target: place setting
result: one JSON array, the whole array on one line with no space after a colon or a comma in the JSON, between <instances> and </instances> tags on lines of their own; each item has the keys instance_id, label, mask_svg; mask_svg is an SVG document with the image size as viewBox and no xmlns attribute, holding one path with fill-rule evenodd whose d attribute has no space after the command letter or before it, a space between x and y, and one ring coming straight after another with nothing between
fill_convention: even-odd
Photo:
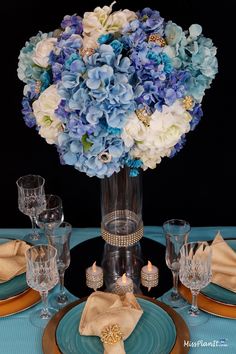
<instances>
[{"instance_id":1,"label":"place setting","mask_svg":"<svg viewBox=\"0 0 236 354\"><path fill-rule=\"evenodd\" d=\"M209 246L211 249L211 270L212 274L210 279L204 287L199 287L198 301L198 305L200 309L210 314L215 315L220 317L236 319L236 280L235 276L236 256L236 239L224 239L219 231L213 241L208 242ZM187 282L183 281L179 288L180 293L187 301L191 302L191 291L185 286Z\"/></svg>"},{"instance_id":2,"label":"place setting","mask_svg":"<svg viewBox=\"0 0 236 354\"><path fill-rule=\"evenodd\" d=\"M40 259L40 252L36 258L37 252L37 245L43 249L42 253L49 252L48 246L54 247L57 253L56 260L56 274L58 274L55 285L53 282L52 288L59 282L60 286L60 290L59 294L52 295L51 300L53 306L57 311L62 306L68 303L72 298L64 287L64 274L70 263L70 248L69 243L72 230L72 226L68 223L64 221L64 216L61 198L57 195L45 194L45 179L38 175L27 175L20 177L17 181L18 202L19 210L31 218L32 224L32 228L31 232L23 237L23 240L15 238L1 237L0 240L0 317L5 317L25 310L37 304L41 298L39 292L44 294L43 298L45 298L45 289L40 289L40 284L33 284L31 277L36 275L37 269L32 268L37 264L37 257ZM46 270L51 271L47 267L43 267L43 262L47 261L42 259L38 271ZM35 247L35 259L31 259L34 255L29 254L32 247ZM42 328L46 324L42 322ZM32 269L34 274L29 270Z\"/></svg>"}]
</instances>

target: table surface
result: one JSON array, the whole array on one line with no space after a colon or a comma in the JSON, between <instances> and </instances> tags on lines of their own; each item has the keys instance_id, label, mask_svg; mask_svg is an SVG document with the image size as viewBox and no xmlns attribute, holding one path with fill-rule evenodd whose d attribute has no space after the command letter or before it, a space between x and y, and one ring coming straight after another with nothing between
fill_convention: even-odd
<instances>
[{"instance_id":1,"label":"table surface","mask_svg":"<svg viewBox=\"0 0 236 354\"><path fill-rule=\"evenodd\" d=\"M42 330L32 326L29 320L29 315L36 307L34 307L18 314L3 318L0 318L0 354L42 354ZM196 327L190 328L191 340L189 344L190 348L189 353L199 354L218 353L236 354L236 320L231 319L227 319L209 315L209 320L206 324ZM209 240L213 239L219 229L225 238L236 238L236 227L197 227L191 229L189 241L204 240ZM73 229L71 240L71 248L81 242L93 237L99 236L100 232L99 228L85 228L83 229ZM165 245L165 242L161 227L149 226L145 228L144 235ZM0 237L5 237L22 238L30 230L20 229L0 229ZM220 341L224 341L224 345L216 346ZM55 288L50 295L59 289ZM41 306L38 303L37 307ZM140 352L139 354L144 354Z\"/></svg>"}]
</instances>

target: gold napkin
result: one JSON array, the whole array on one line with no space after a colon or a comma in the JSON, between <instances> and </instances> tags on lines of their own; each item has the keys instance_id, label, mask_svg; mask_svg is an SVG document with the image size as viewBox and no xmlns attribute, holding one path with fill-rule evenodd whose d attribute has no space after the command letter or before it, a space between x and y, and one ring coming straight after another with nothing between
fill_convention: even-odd
<instances>
[{"instance_id":1,"label":"gold napkin","mask_svg":"<svg viewBox=\"0 0 236 354\"><path fill-rule=\"evenodd\" d=\"M133 331L143 312L135 297L131 292L121 297L115 294L107 293L97 291L89 296L82 314L79 329L80 335L88 335L99 336L103 342L104 348L104 354L125 354L124 344L123 340L126 340Z\"/></svg>"},{"instance_id":2,"label":"gold napkin","mask_svg":"<svg viewBox=\"0 0 236 354\"><path fill-rule=\"evenodd\" d=\"M236 293L236 253L224 240L219 231L218 232L212 244L212 282Z\"/></svg>"},{"instance_id":3,"label":"gold napkin","mask_svg":"<svg viewBox=\"0 0 236 354\"><path fill-rule=\"evenodd\" d=\"M0 245L0 283L5 282L11 279L17 275L24 273L26 270L26 265L25 252L30 246L26 244L26 242L18 240L13 240Z\"/></svg>"}]
</instances>

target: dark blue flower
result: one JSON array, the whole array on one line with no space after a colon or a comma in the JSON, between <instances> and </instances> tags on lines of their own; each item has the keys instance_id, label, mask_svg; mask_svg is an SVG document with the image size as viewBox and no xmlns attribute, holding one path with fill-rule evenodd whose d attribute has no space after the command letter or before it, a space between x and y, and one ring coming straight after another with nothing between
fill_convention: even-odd
<instances>
[{"instance_id":1,"label":"dark blue flower","mask_svg":"<svg viewBox=\"0 0 236 354\"><path fill-rule=\"evenodd\" d=\"M195 104L195 105L192 111L190 111L190 113L192 116L193 117L190 123L190 129L192 130L196 129L195 128L198 124L200 120L203 115L203 113L202 109L201 104Z\"/></svg>"},{"instance_id":2,"label":"dark blue flower","mask_svg":"<svg viewBox=\"0 0 236 354\"><path fill-rule=\"evenodd\" d=\"M24 97L22 101L22 109L21 111L23 115L23 119L24 119L26 125L30 128L34 127L36 124L36 120L32 110L31 104L28 98L26 97Z\"/></svg>"}]
</instances>

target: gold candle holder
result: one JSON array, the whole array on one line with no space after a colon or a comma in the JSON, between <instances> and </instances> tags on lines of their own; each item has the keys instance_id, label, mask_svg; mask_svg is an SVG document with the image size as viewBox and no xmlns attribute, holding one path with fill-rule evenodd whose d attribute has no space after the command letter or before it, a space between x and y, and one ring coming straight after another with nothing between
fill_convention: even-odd
<instances>
[{"instance_id":1,"label":"gold candle holder","mask_svg":"<svg viewBox=\"0 0 236 354\"><path fill-rule=\"evenodd\" d=\"M94 291L95 291L103 286L103 269L95 264L97 263L95 261L92 266L86 269L86 285L90 288L94 289Z\"/></svg>"},{"instance_id":2,"label":"gold candle holder","mask_svg":"<svg viewBox=\"0 0 236 354\"><path fill-rule=\"evenodd\" d=\"M115 287L114 292L119 295L124 295L128 292L134 293L133 292L133 283L132 279L126 276L126 273L125 273L121 276L123 277L118 278L115 284Z\"/></svg>"},{"instance_id":3,"label":"gold candle holder","mask_svg":"<svg viewBox=\"0 0 236 354\"><path fill-rule=\"evenodd\" d=\"M149 289L147 290L150 291L152 287L156 287L158 285L159 277L159 271L157 267L153 265L152 264L149 260L147 265L142 267L141 272L141 284Z\"/></svg>"}]
</instances>

